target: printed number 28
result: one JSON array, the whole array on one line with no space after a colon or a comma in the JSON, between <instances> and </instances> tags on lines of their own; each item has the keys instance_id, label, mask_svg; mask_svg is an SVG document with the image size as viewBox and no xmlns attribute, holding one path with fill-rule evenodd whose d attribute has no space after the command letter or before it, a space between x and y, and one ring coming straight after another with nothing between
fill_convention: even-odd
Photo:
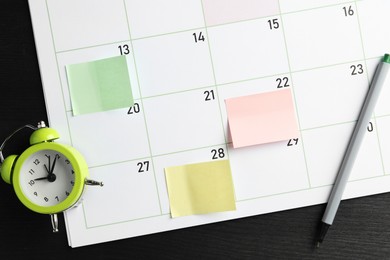
<instances>
[{"instance_id":1,"label":"printed number 28","mask_svg":"<svg viewBox=\"0 0 390 260\"><path fill-rule=\"evenodd\" d=\"M221 158L224 158L225 156L225 152L223 148L219 148L218 150L216 149L212 149L211 152L213 161L214 160Z\"/></svg>"}]
</instances>

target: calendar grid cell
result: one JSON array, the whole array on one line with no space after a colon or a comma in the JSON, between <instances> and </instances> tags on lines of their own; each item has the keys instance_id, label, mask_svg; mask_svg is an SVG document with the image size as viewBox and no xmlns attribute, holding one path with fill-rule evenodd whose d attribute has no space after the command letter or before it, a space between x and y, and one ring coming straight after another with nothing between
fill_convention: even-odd
<instances>
[{"instance_id":1,"label":"calendar grid cell","mask_svg":"<svg viewBox=\"0 0 390 260\"><path fill-rule=\"evenodd\" d=\"M346 0L341 2L331 4L327 4L315 7L305 8L292 11L284 11L281 13L286 14L297 13L301 12L310 11L312 10L325 8L330 7L339 6L349 4L353 4L356 2L363 1L365 0L356 0L352 1L350 0ZM290 1L288 0L281 0L284 1ZM280 0L279 2L281 2Z\"/></svg>"}]
</instances>

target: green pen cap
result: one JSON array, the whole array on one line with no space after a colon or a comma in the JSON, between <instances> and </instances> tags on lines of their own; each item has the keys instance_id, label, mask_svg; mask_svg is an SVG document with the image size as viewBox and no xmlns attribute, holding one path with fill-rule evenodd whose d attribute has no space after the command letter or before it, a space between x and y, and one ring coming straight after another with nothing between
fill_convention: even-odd
<instances>
[{"instance_id":1,"label":"green pen cap","mask_svg":"<svg viewBox=\"0 0 390 260\"><path fill-rule=\"evenodd\" d=\"M383 62L388 63L390 63L390 54L385 54L384 57Z\"/></svg>"}]
</instances>

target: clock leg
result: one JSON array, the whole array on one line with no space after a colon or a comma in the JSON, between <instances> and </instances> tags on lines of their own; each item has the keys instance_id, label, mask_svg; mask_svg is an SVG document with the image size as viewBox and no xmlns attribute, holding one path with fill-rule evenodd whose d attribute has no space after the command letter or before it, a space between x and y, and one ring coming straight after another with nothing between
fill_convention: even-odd
<instances>
[{"instance_id":1,"label":"clock leg","mask_svg":"<svg viewBox=\"0 0 390 260\"><path fill-rule=\"evenodd\" d=\"M102 186L104 185L103 182L93 181L95 180L86 179L85 181L85 185L96 186Z\"/></svg>"},{"instance_id":2,"label":"clock leg","mask_svg":"<svg viewBox=\"0 0 390 260\"><path fill-rule=\"evenodd\" d=\"M56 213L54 214L50 214L51 220L53 231L54 232L58 232L58 217Z\"/></svg>"}]
</instances>

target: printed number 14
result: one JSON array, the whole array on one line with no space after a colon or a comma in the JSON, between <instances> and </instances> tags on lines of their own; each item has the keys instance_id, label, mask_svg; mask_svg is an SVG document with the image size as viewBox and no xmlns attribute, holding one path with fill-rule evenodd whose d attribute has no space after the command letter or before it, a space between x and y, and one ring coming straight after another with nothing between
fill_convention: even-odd
<instances>
[{"instance_id":1,"label":"printed number 14","mask_svg":"<svg viewBox=\"0 0 390 260\"><path fill-rule=\"evenodd\" d=\"M199 34L195 33L192 34L194 38L195 43L199 42L200 41L205 41L205 38L203 34L202 35L202 31L200 31Z\"/></svg>"}]
</instances>

